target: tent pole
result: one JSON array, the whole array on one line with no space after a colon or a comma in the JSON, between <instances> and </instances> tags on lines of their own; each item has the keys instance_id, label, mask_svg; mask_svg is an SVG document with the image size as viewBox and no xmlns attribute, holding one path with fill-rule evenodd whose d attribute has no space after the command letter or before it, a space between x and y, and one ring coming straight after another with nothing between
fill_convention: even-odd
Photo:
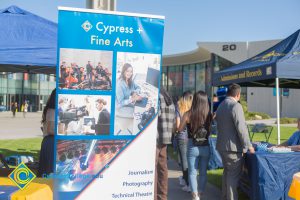
<instances>
[{"instance_id":1,"label":"tent pole","mask_svg":"<svg viewBox=\"0 0 300 200\"><path fill-rule=\"evenodd\" d=\"M277 128L278 140L277 142L279 146L280 143L280 109L279 94L279 78L276 78L276 97L277 113Z\"/></svg>"}]
</instances>

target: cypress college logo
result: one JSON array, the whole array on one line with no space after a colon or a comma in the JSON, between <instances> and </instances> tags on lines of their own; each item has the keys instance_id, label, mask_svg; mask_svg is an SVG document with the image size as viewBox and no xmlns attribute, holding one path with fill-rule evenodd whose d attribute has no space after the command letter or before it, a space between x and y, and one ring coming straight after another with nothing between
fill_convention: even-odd
<instances>
[{"instance_id":1,"label":"cypress college logo","mask_svg":"<svg viewBox=\"0 0 300 200\"><path fill-rule=\"evenodd\" d=\"M22 162L15 170L10 173L8 177L22 190L28 186L30 182L34 180L36 177L36 175Z\"/></svg>"},{"instance_id":2,"label":"cypress college logo","mask_svg":"<svg viewBox=\"0 0 300 200\"><path fill-rule=\"evenodd\" d=\"M87 32L91 29L92 29L93 26L92 25L87 19L82 25L81 27Z\"/></svg>"}]
</instances>

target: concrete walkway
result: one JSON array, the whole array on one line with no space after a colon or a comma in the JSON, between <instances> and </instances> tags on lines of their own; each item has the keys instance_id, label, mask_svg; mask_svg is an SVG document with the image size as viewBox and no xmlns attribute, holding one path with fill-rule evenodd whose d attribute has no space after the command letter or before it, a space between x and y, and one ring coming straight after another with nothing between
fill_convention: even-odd
<instances>
[{"instance_id":1,"label":"concrete walkway","mask_svg":"<svg viewBox=\"0 0 300 200\"><path fill-rule=\"evenodd\" d=\"M169 179L168 184L169 182L168 188L169 186L168 193L168 200L191 200L191 194L183 191L181 189L178 178L182 175L182 173L176 161L169 159L168 162L168 173ZM221 192L218 188L208 183L207 182L206 189L203 196L201 196L201 200L217 200L221 199Z\"/></svg>"},{"instance_id":2,"label":"concrete walkway","mask_svg":"<svg viewBox=\"0 0 300 200\"><path fill-rule=\"evenodd\" d=\"M29 138L42 137L41 124L42 112L29 112L26 114L26 118L23 117L23 113L21 112L17 112L15 118L12 117L12 112L0 112L0 122L1 126L0 133L0 140L7 139L16 139Z\"/></svg>"}]
</instances>

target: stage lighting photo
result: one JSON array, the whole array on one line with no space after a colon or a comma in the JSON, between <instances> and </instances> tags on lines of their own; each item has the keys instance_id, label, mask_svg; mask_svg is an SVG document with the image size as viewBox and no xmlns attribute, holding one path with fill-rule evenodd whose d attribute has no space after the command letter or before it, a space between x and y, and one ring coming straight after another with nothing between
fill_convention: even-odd
<instances>
[{"instance_id":1,"label":"stage lighting photo","mask_svg":"<svg viewBox=\"0 0 300 200\"><path fill-rule=\"evenodd\" d=\"M66 156L67 155L63 154L59 157L59 159L61 162L65 162L66 160Z\"/></svg>"},{"instance_id":2,"label":"stage lighting photo","mask_svg":"<svg viewBox=\"0 0 300 200\"><path fill-rule=\"evenodd\" d=\"M83 169L83 171L87 169L89 164L88 165L88 161L85 160L87 160L87 156L83 156L79 159L80 161L80 167L82 171Z\"/></svg>"}]
</instances>

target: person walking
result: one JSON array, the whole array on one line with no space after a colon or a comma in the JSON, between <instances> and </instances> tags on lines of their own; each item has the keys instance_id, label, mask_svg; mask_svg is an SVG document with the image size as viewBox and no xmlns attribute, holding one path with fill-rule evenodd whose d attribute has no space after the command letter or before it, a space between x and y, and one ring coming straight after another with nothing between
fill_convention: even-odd
<instances>
[{"instance_id":1,"label":"person walking","mask_svg":"<svg viewBox=\"0 0 300 200\"><path fill-rule=\"evenodd\" d=\"M28 113L28 105L26 101L25 100L23 107L23 116L25 119L26 116L27 111Z\"/></svg>"},{"instance_id":2,"label":"person walking","mask_svg":"<svg viewBox=\"0 0 300 200\"><path fill-rule=\"evenodd\" d=\"M15 102L15 112L18 112L18 104L19 103Z\"/></svg>"},{"instance_id":3,"label":"person walking","mask_svg":"<svg viewBox=\"0 0 300 200\"><path fill-rule=\"evenodd\" d=\"M187 191L185 192L190 192L188 173L187 151L188 139L187 128L185 127L183 131L177 131L175 137L176 137L178 150L181 166L183 176L182 176L180 180L180 184L183 185L182 190ZM179 128L181 120L183 116L186 112L190 110L192 103L193 95L191 92L187 91L188 92L184 92L183 96L180 98L177 104L176 115L176 127Z\"/></svg>"},{"instance_id":4,"label":"person walking","mask_svg":"<svg viewBox=\"0 0 300 200\"><path fill-rule=\"evenodd\" d=\"M15 117L16 111L16 107L14 102L12 102L11 105L11 109L13 116L14 117Z\"/></svg>"},{"instance_id":5,"label":"person walking","mask_svg":"<svg viewBox=\"0 0 300 200\"><path fill-rule=\"evenodd\" d=\"M219 152L221 156L224 168L222 180L222 199L227 200L237 200L238 198L237 186L242 172L243 160L243 153L246 153L248 149L251 154L255 152L250 141L243 110L241 104L237 102L240 100L241 91L241 87L237 84L233 84L229 86L226 99L220 104L217 110L216 115L218 135L217 140L216 148Z\"/></svg>"},{"instance_id":6,"label":"person walking","mask_svg":"<svg viewBox=\"0 0 300 200\"><path fill-rule=\"evenodd\" d=\"M208 139L211 131L211 125L212 117L209 106L207 94L202 91L200 91L194 94L191 109L183 115L178 131L183 131L186 125L188 133L188 151L187 155L188 161L188 165L189 183L191 188L192 196L192 200L200 200L200 196L204 192L207 180L207 170L210 154ZM199 171L199 193L198 190L198 183L197 179L198 169Z\"/></svg>"},{"instance_id":7,"label":"person walking","mask_svg":"<svg viewBox=\"0 0 300 200\"><path fill-rule=\"evenodd\" d=\"M167 200L168 186L168 177L167 156L167 144L171 144L171 140L173 129L175 122L175 107L172 100L170 96L164 88L161 88L159 97L160 105L158 112L157 136L156 159L155 181L154 200Z\"/></svg>"}]
</instances>

